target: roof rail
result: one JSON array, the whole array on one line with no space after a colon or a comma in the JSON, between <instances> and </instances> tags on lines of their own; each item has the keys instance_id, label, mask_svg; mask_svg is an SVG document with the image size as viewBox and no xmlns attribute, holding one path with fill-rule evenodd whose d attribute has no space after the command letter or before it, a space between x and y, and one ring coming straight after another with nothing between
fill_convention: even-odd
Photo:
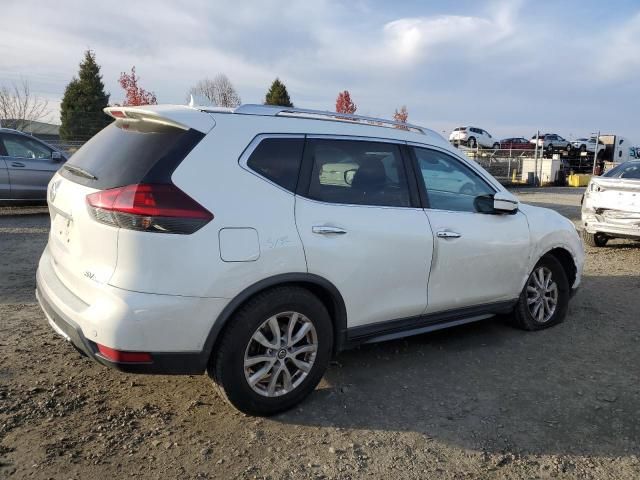
<instances>
[{"instance_id":1,"label":"roof rail","mask_svg":"<svg viewBox=\"0 0 640 480\"><path fill-rule=\"evenodd\" d=\"M285 116L302 118L363 124L367 125L401 129L416 132L422 134L426 134L426 129L420 126L386 119L341 113L290 107L277 106L254 104L246 104L233 109L233 113L249 115L276 116ZM215 109L211 109L203 108L204 111L215 111Z\"/></svg>"}]
</instances>

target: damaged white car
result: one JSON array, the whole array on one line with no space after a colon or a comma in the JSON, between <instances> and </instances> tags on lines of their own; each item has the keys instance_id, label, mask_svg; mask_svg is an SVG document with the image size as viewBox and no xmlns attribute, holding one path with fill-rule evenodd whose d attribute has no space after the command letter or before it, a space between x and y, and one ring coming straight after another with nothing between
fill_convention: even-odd
<instances>
[{"instance_id":1,"label":"damaged white car","mask_svg":"<svg viewBox=\"0 0 640 480\"><path fill-rule=\"evenodd\" d=\"M633 160L619 165L599 177L592 177L583 198L581 216L583 229L582 233L584 242L591 246L601 247L606 245L610 238L626 238L640 240L640 160Z\"/></svg>"}]
</instances>

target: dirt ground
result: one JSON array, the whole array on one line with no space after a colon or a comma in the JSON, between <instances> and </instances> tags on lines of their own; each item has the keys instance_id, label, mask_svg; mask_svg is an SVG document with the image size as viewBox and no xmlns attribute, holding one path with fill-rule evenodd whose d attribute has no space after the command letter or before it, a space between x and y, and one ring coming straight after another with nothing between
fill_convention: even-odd
<instances>
[{"instance_id":1,"label":"dirt ground","mask_svg":"<svg viewBox=\"0 0 640 480\"><path fill-rule=\"evenodd\" d=\"M113 371L84 358L53 332L33 299L36 262L46 242L48 219L43 208L0 209L0 478L203 478L340 478L484 478L640 478L640 243L614 240L606 249L589 249L582 288L571 303L567 320L555 328L533 334L515 330L501 320L492 320L440 332L360 348L338 355L318 389L296 410L268 419L247 417L230 408L216 394L207 377L134 376ZM579 214L580 190L547 189L518 192L523 201L554 208L575 220Z\"/></svg>"}]
</instances>

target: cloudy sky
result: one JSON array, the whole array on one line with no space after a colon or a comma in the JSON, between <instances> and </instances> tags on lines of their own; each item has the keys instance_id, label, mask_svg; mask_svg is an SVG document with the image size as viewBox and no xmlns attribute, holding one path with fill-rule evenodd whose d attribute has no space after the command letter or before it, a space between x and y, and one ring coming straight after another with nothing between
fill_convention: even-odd
<instances>
[{"instance_id":1,"label":"cloudy sky","mask_svg":"<svg viewBox=\"0 0 640 480\"><path fill-rule=\"evenodd\" d=\"M50 100L53 121L58 121L58 105L66 84L76 73L85 48L94 49L112 102L120 102L124 96L116 81L120 73L135 65L143 87L156 93L160 103L184 103L186 92L197 80L223 72L233 81L244 103L262 103L266 89L277 75L285 82L295 106L333 110L338 91L348 89L362 114L390 117L396 107L407 104L411 121L443 132L460 125L471 124L485 128L497 136L532 135L538 128L574 138L598 130L625 135L640 144L640 3L636 0L571 0L560 2L541 0L448 1L300 0L193 0L187 1L139 0L134 2L85 0L2 0L2 33L0 37L0 85L27 78L34 92Z\"/></svg>"}]
</instances>

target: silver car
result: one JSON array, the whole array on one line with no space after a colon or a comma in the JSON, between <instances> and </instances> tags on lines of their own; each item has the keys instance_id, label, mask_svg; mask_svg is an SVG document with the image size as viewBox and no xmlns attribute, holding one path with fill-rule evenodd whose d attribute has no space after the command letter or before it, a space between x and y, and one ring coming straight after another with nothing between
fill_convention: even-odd
<instances>
[{"instance_id":1,"label":"silver car","mask_svg":"<svg viewBox=\"0 0 640 480\"><path fill-rule=\"evenodd\" d=\"M29 135L10 129L0 128L0 201L9 200L46 200L47 185L54 174L64 163L67 159L66 154Z\"/></svg>"}]
</instances>

